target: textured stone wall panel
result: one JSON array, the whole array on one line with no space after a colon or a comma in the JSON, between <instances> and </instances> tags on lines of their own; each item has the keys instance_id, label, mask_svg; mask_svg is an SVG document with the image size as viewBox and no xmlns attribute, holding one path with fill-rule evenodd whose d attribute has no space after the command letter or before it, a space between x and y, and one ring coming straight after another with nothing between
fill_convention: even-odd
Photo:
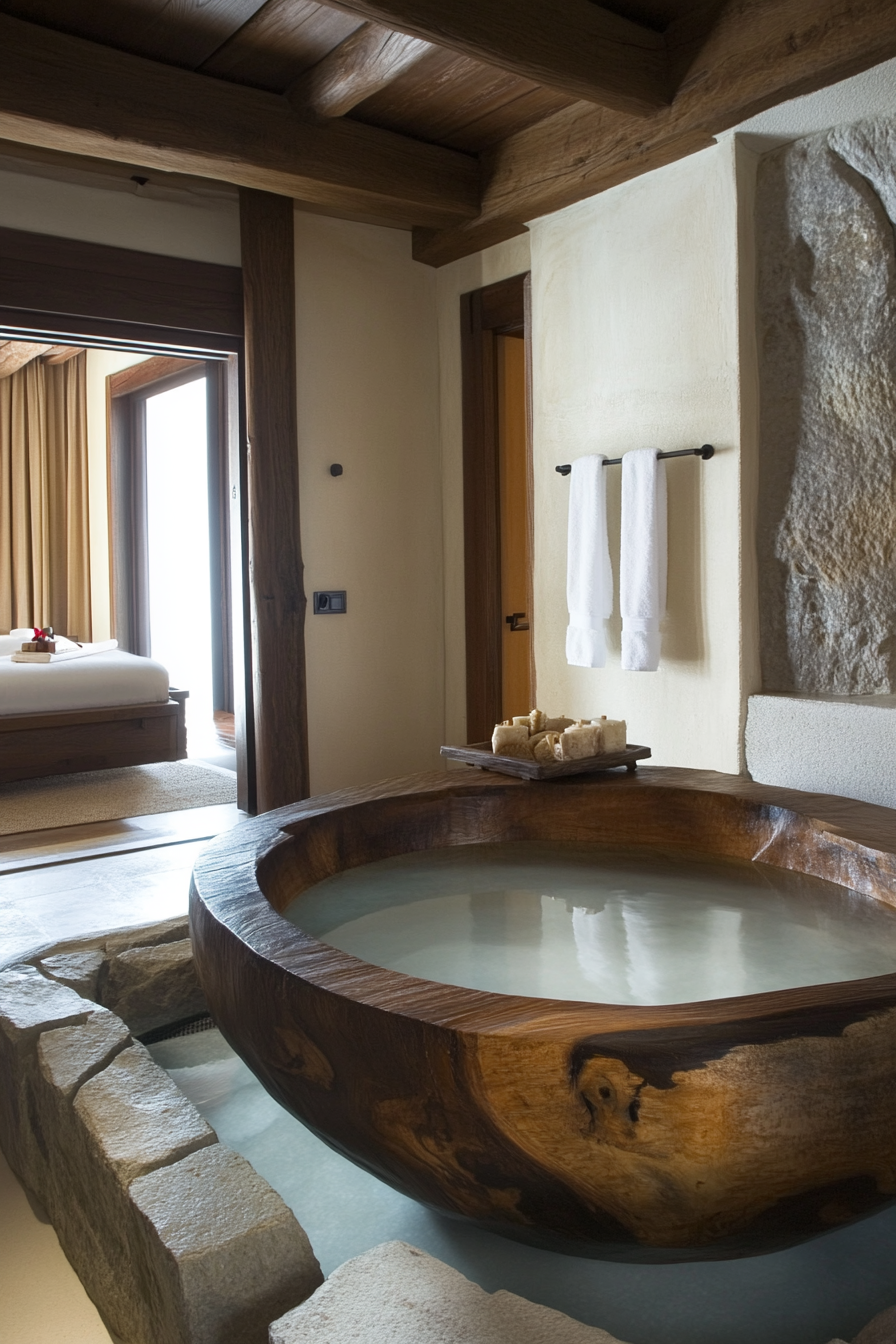
<instances>
[{"instance_id":1,"label":"textured stone wall panel","mask_svg":"<svg viewBox=\"0 0 896 1344\"><path fill-rule=\"evenodd\" d=\"M881 121L807 138L767 156L760 167L757 206L761 391L760 525L758 532L763 679L765 690L863 694L896 692L896 338L896 252L892 219L896 217L896 127Z\"/></svg>"}]
</instances>

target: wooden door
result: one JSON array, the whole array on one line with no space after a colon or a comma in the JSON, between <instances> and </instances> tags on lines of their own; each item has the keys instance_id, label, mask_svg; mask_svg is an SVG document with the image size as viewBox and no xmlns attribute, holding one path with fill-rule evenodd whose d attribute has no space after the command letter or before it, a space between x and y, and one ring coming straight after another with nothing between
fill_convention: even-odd
<instances>
[{"instance_id":1,"label":"wooden door","mask_svg":"<svg viewBox=\"0 0 896 1344\"><path fill-rule=\"evenodd\" d=\"M535 690L531 625L532 512L529 395L529 275L519 275L461 296L461 337L463 372L464 450L463 470L467 703L467 741L476 742L490 738L494 724L512 713L526 713L533 705Z\"/></svg>"},{"instance_id":2,"label":"wooden door","mask_svg":"<svg viewBox=\"0 0 896 1344\"><path fill-rule=\"evenodd\" d=\"M530 604L531 566L529 541L528 456L526 400L526 351L522 334L498 334L496 370L497 379L500 570L502 621L502 665L501 712L504 719L527 713L532 706L530 670L532 633Z\"/></svg>"}]
</instances>

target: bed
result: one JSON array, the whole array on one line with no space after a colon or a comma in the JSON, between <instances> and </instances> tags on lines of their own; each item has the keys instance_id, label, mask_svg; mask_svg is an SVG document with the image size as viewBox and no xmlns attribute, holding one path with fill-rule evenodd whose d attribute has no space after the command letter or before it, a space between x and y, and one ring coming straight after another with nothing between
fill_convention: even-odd
<instances>
[{"instance_id":1,"label":"bed","mask_svg":"<svg viewBox=\"0 0 896 1344\"><path fill-rule=\"evenodd\" d=\"M47 663L13 663L10 655L21 647L21 633L0 637L0 783L59 774L179 760L186 757L185 700L188 693L169 689L167 671L160 663L112 648L69 659L63 658Z\"/></svg>"}]
</instances>

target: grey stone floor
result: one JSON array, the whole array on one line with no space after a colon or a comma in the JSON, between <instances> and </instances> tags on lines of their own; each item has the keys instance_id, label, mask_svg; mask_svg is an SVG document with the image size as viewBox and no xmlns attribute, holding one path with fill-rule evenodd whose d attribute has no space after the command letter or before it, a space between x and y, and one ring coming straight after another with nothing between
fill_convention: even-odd
<instances>
[{"instance_id":1,"label":"grey stone floor","mask_svg":"<svg viewBox=\"0 0 896 1344\"><path fill-rule=\"evenodd\" d=\"M330 1150L272 1100L216 1030L156 1044L152 1053L199 1108L224 1142L246 1157L295 1210L327 1275L349 1258L389 1239L408 1241L452 1265L488 1291L503 1288L604 1329L631 1344L825 1344L834 1337L850 1340L877 1312L896 1302L896 1208L783 1253L743 1260L700 1264L645 1266L592 1261L531 1249L427 1211Z\"/></svg>"}]
</instances>

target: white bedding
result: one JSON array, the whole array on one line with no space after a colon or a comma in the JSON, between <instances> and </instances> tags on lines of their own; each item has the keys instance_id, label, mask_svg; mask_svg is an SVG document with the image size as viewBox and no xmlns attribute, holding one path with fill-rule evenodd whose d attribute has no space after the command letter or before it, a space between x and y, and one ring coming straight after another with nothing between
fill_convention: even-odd
<instances>
[{"instance_id":1,"label":"white bedding","mask_svg":"<svg viewBox=\"0 0 896 1344\"><path fill-rule=\"evenodd\" d=\"M10 654L21 646L21 637L0 636L0 716L15 715L168 702L169 679L167 669L156 661L116 650L56 663L24 664L11 662ZM14 647L6 647L12 641Z\"/></svg>"}]
</instances>

